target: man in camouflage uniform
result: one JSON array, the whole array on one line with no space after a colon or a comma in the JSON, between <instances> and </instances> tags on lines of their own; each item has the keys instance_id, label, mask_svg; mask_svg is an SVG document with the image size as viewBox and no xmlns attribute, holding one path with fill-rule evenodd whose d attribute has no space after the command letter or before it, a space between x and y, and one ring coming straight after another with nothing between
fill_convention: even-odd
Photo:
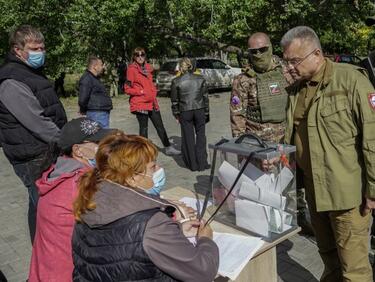
<instances>
[{"instance_id":1,"label":"man in camouflage uniform","mask_svg":"<svg viewBox=\"0 0 375 282\"><path fill-rule=\"evenodd\" d=\"M280 58L273 55L271 42L267 34L258 32L251 35L248 40L249 66L245 67L239 75L234 78L232 86L232 90L230 104L230 115L232 134L234 138L246 133L253 133L259 136L263 140L278 143L283 142L285 130L286 111L288 96L286 89L291 81L286 81L284 76ZM314 235L310 224L306 219L306 214L307 206L304 197L304 191L302 187L298 187L297 195L298 219L298 223L302 228L302 232L309 235Z\"/></svg>"},{"instance_id":2,"label":"man in camouflage uniform","mask_svg":"<svg viewBox=\"0 0 375 282\"><path fill-rule=\"evenodd\" d=\"M282 73L282 68L280 63L280 59L272 54L272 46L269 37L264 33L257 32L251 35L248 41L250 65L244 68L241 74L235 77L233 82L230 106L230 112L232 135L236 137L246 133L254 133L264 140L279 143L282 139L284 135L287 100L287 94L285 89L287 85Z\"/></svg>"}]
</instances>

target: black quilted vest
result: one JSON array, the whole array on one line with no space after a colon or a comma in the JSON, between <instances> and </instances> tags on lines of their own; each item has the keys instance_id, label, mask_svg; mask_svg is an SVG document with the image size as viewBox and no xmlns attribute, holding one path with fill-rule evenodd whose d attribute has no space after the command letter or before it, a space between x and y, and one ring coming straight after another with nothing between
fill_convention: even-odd
<instances>
[{"instance_id":1,"label":"black quilted vest","mask_svg":"<svg viewBox=\"0 0 375 282\"><path fill-rule=\"evenodd\" d=\"M73 257L74 266L73 277L73 282L92 281L138 281L150 282L163 281L167 282L176 281L154 265L144 250L142 243L145 229L148 221L155 213L160 211L160 209L150 209L133 214L122 218L114 222L98 228L91 228L87 225L83 223L77 223L75 226L72 239Z\"/></svg>"},{"instance_id":2,"label":"black quilted vest","mask_svg":"<svg viewBox=\"0 0 375 282\"><path fill-rule=\"evenodd\" d=\"M44 110L42 116L49 117L60 129L67 121L66 113L54 90L53 86L45 76L39 70L35 70L28 66L12 54L9 54L4 65L0 69L0 83L7 79L13 79L28 85ZM21 124L16 119L0 101L0 140L5 154L12 164L22 163L33 159L48 150L50 146L35 135Z\"/></svg>"}]
</instances>

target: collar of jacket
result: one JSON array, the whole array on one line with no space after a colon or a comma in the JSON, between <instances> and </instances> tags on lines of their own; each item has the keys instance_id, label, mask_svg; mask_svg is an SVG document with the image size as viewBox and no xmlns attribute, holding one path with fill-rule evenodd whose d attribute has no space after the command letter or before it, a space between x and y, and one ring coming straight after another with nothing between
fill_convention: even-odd
<instances>
[{"instance_id":1,"label":"collar of jacket","mask_svg":"<svg viewBox=\"0 0 375 282\"><path fill-rule=\"evenodd\" d=\"M86 69L87 73L96 79L100 80L99 79L97 76L94 75L96 74L92 73L89 69Z\"/></svg>"},{"instance_id":2,"label":"collar of jacket","mask_svg":"<svg viewBox=\"0 0 375 282\"><path fill-rule=\"evenodd\" d=\"M134 66L140 74L145 75L143 76L148 76L146 75L151 74L151 69L149 64L147 63L144 64L144 68L146 69L147 73L147 74L144 73L141 66L137 63L135 62L131 65L135 65Z\"/></svg>"},{"instance_id":3,"label":"collar of jacket","mask_svg":"<svg viewBox=\"0 0 375 282\"><path fill-rule=\"evenodd\" d=\"M326 87L330 82L332 80L333 74L333 62L329 59L325 58L326 65L325 68L324 72L323 77L322 83L320 88L322 89Z\"/></svg>"},{"instance_id":4,"label":"collar of jacket","mask_svg":"<svg viewBox=\"0 0 375 282\"><path fill-rule=\"evenodd\" d=\"M10 52L5 56L4 64L5 63L15 63L19 64L28 69L34 73L40 75L42 75L43 69L44 71L44 66L41 67L37 69L35 69L31 67L23 61L17 57L17 56Z\"/></svg>"}]
</instances>

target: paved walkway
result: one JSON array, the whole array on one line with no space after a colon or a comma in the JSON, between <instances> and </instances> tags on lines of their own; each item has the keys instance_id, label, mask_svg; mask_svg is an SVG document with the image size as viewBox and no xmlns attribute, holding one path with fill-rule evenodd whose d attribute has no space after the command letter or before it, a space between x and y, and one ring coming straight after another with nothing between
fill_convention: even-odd
<instances>
[{"instance_id":1,"label":"paved walkway","mask_svg":"<svg viewBox=\"0 0 375 282\"><path fill-rule=\"evenodd\" d=\"M26 190L14 173L0 148L0 270L4 272L9 281L19 282L27 280L31 249L27 229L27 194ZM298 235L278 246L278 267L279 281L296 282L317 281L322 272L322 263L318 255L316 246L312 239L302 237ZM180 157L172 158L160 153L158 161L165 168L167 175L167 188L178 186L194 189L204 188L208 186L209 171L199 172L191 172L183 167L182 159ZM211 120L207 127L207 135L208 143L212 143L224 136L229 137L230 133L228 104L229 100L229 92L210 94ZM128 100L124 96L114 99L114 109L111 115L111 126L123 130L128 133L137 133L138 127L135 117L129 113ZM180 130L170 111L170 100L166 98L160 98L160 103L163 119L169 136L175 144L180 144ZM69 119L77 117L77 103L75 99L69 99L64 101ZM161 143L152 125L149 126L149 137L161 148ZM269 282L267 281L255 281L259 282Z\"/></svg>"}]
</instances>

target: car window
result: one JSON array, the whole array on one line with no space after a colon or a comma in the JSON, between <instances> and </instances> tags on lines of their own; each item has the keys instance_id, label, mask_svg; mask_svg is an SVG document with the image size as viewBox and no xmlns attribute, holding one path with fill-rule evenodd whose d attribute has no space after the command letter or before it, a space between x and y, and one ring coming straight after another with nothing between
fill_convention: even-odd
<instances>
[{"instance_id":1,"label":"car window","mask_svg":"<svg viewBox=\"0 0 375 282\"><path fill-rule=\"evenodd\" d=\"M169 71L167 72L175 71L177 63L178 62L167 62L165 63L161 66L160 71Z\"/></svg>"},{"instance_id":2,"label":"car window","mask_svg":"<svg viewBox=\"0 0 375 282\"><path fill-rule=\"evenodd\" d=\"M218 60L213 60L212 63L213 68L216 69L226 69L226 64Z\"/></svg>"},{"instance_id":3,"label":"car window","mask_svg":"<svg viewBox=\"0 0 375 282\"><path fill-rule=\"evenodd\" d=\"M340 60L341 62L350 63L352 61L351 58L352 57L346 56L341 56Z\"/></svg>"},{"instance_id":4,"label":"car window","mask_svg":"<svg viewBox=\"0 0 375 282\"><path fill-rule=\"evenodd\" d=\"M207 69L212 69L213 67L210 61L212 60L203 59L203 60L198 59L196 64L196 68Z\"/></svg>"}]
</instances>

